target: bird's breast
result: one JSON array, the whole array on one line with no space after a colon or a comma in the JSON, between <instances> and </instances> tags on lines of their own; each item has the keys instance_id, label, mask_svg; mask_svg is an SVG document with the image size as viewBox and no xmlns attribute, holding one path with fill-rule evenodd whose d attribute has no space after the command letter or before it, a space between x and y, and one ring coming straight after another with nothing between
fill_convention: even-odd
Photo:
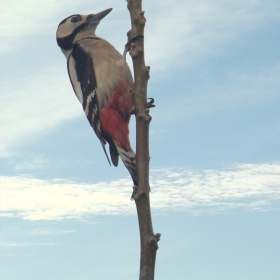
<instances>
[{"instance_id":1,"label":"bird's breast","mask_svg":"<svg viewBox=\"0 0 280 280\"><path fill-rule=\"evenodd\" d=\"M124 116L133 109L133 103L131 94L129 90L133 88L133 79L129 68L122 55L108 42L100 38L100 40L85 40L82 42L84 50L91 56L96 78L97 88L96 90L100 107L108 107L116 109Z\"/></svg>"}]
</instances>

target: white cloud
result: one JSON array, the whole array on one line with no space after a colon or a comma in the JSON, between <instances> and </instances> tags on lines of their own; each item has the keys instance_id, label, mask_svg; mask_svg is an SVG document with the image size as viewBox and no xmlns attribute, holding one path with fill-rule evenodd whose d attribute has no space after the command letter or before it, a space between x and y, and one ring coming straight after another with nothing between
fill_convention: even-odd
<instances>
[{"instance_id":1,"label":"white cloud","mask_svg":"<svg viewBox=\"0 0 280 280\"><path fill-rule=\"evenodd\" d=\"M170 168L155 170L151 173L151 204L154 213L165 211L189 211L196 213L202 210L213 211L227 211L233 208L245 208L249 210L267 210L279 207L280 195L280 163L272 164L242 164L235 167L221 170L209 170L199 171L184 169L174 169ZM23 219L34 220L68 219L73 218L77 219L91 215L125 215L135 213L134 203L129 199L131 192L131 183L129 179L91 184L80 183L63 180L43 180L26 177L7 177L1 176L1 212L5 215L12 215L22 217Z\"/></svg>"}]
</instances>

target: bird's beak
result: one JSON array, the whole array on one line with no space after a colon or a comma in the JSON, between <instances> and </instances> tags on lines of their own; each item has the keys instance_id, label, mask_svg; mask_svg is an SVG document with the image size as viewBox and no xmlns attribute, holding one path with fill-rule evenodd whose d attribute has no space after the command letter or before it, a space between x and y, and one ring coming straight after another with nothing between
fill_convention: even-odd
<instances>
[{"instance_id":1,"label":"bird's beak","mask_svg":"<svg viewBox=\"0 0 280 280\"><path fill-rule=\"evenodd\" d=\"M97 14L91 14L87 17L87 21L95 22L99 22L108 14L112 11L112 8L110 8L105 10L101 12L100 12Z\"/></svg>"}]
</instances>

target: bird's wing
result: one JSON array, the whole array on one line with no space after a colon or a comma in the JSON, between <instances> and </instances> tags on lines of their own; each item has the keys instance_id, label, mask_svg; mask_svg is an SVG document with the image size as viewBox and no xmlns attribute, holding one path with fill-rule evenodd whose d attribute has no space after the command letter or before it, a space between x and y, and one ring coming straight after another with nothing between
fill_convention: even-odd
<instances>
[{"instance_id":1,"label":"bird's wing","mask_svg":"<svg viewBox=\"0 0 280 280\"><path fill-rule=\"evenodd\" d=\"M93 62L90 55L81 48L77 43L73 49L72 53L69 57L67 63L68 72L73 89L76 95L83 107L85 113L90 124L95 132L101 143L109 163L110 161L105 148L106 140L105 141L100 121L99 114L100 106L98 102L97 91L97 84L95 72Z\"/></svg>"}]
</instances>

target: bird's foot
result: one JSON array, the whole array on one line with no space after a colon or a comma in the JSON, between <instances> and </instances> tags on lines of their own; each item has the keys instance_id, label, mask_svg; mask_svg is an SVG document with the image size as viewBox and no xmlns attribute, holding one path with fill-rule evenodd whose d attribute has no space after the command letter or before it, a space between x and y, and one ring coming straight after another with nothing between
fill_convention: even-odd
<instances>
[{"instance_id":1,"label":"bird's foot","mask_svg":"<svg viewBox=\"0 0 280 280\"><path fill-rule=\"evenodd\" d=\"M148 103L147 101L146 108L151 108L155 107L154 100L154 98L147 98L150 99L150 100Z\"/></svg>"},{"instance_id":2,"label":"bird's foot","mask_svg":"<svg viewBox=\"0 0 280 280\"><path fill-rule=\"evenodd\" d=\"M145 192L137 186L135 186L137 185L133 186L133 191L131 196L131 200L138 200L141 196L145 194Z\"/></svg>"},{"instance_id":3,"label":"bird's foot","mask_svg":"<svg viewBox=\"0 0 280 280\"><path fill-rule=\"evenodd\" d=\"M146 103L146 109L152 108L155 107L154 100L154 98L147 98L151 100L150 101ZM135 113L135 108L133 108L130 112L131 115L134 115Z\"/></svg>"},{"instance_id":4,"label":"bird's foot","mask_svg":"<svg viewBox=\"0 0 280 280\"><path fill-rule=\"evenodd\" d=\"M147 194L148 196L148 192L151 192L150 186L148 186L148 190L144 190L144 189L139 187L136 185L133 186L133 191L131 196L131 200L137 200L142 196Z\"/></svg>"},{"instance_id":5,"label":"bird's foot","mask_svg":"<svg viewBox=\"0 0 280 280\"><path fill-rule=\"evenodd\" d=\"M123 55L125 59L127 52L129 52L131 48L131 44L135 42L137 39L145 37L142 35L136 35L129 39L125 46Z\"/></svg>"}]
</instances>

